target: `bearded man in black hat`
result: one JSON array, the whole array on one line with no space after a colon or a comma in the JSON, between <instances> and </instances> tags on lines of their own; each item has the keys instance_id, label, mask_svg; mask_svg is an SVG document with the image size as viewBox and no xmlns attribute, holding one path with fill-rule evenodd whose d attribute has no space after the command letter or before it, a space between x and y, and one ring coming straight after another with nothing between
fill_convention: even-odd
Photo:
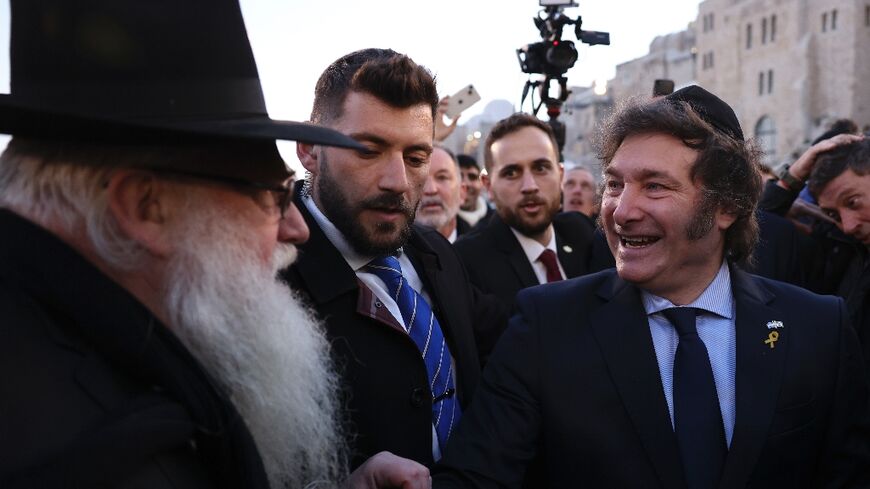
<instances>
[{"instance_id":1,"label":"bearded man in black hat","mask_svg":"<svg viewBox=\"0 0 870 489\"><path fill-rule=\"evenodd\" d=\"M354 140L314 125L269 120L237 2L28 1L12 1L12 94L0 96L0 129L14 137L0 159L0 354L0 487L9 488L52 487L245 488L335 486L346 478L347 465L329 348L318 324L275 274L295 260L295 246L308 238L308 229L289 196L293 177L276 151L276 138L333 146L358 147ZM429 484L425 467L381 453L350 478L351 487Z\"/></svg>"},{"instance_id":2,"label":"bearded man in black hat","mask_svg":"<svg viewBox=\"0 0 870 489\"><path fill-rule=\"evenodd\" d=\"M793 286L745 273L732 264L750 255L757 232L755 210L761 184L757 168L758 154L744 138L734 111L724 102L698 86L691 86L652 101L636 101L618 110L605 127L599 154L605 171L600 220L617 267L599 273L524 290L517 297L518 311L491 356L477 393L433 477L434 488L520 488L525 477L529 487L643 488L696 489L761 487L781 489L867 487L870 482L870 438L866 383L859 344L842 299L816 295Z\"/></svg>"}]
</instances>

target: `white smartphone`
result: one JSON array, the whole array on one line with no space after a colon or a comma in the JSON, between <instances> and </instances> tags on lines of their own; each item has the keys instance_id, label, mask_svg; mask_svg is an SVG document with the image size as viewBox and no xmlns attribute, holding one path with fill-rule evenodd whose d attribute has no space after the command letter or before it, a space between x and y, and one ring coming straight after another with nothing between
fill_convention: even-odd
<instances>
[{"instance_id":1,"label":"white smartphone","mask_svg":"<svg viewBox=\"0 0 870 489\"><path fill-rule=\"evenodd\" d=\"M466 109L481 99L479 94L473 85L470 84L465 87L453 95L450 96L445 114L448 118L453 119Z\"/></svg>"}]
</instances>

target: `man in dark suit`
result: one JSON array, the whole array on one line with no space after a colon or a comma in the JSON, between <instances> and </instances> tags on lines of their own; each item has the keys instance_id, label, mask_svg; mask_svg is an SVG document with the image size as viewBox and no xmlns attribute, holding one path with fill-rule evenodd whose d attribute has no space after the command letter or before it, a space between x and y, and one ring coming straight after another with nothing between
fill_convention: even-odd
<instances>
[{"instance_id":1,"label":"man in dark suit","mask_svg":"<svg viewBox=\"0 0 870 489\"><path fill-rule=\"evenodd\" d=\"M311 230L310 240L300 247L300 258L284 275L292 287L304 293L325 323L345 389L353 453L352 465L383 449L428 465L438 458L476 387L479 371L471 321L488 321L485 311L475 319L475 299L462 266L451 245L433 229L412 225L428 172L433 145L433 119L438 101L432 74L407 57L390 50L366 49L341 57L323 73L316 87L312 121L352 135L366 149L347 151L300 143L296 153L311 176L294 196Z\"/></svg>"},{"instance_id":2,"label":"man in dark suit","mask_svg":"<svg viewBox=\"0 0 870 489\"><path fill-rule=\"evenodd\" d=\"M713 95L694 85L652 102L636 102L615 113L607 124L600 153L605 175L601 215L607 240L616 259L616 269L522 291L518 298L518 312L492 356L474 400L433 478L433 487L520 487L525 476L532 487L683 488L744 488L868 487L870 480L870 439L867 394L860 349L842 301L742 272L729 264L748 255L756 238L755 208L760 188L756 154L746 142L732 109ZM537 455L536 471L525 470Z\"/></svg>"},{"instance_id":3,"label":"man in dark suit","mask_svg":"<svg viewBox=\"0 0 870 489\"><path fill-rule=\"evenodd\" d=\"M472 283L482 291L497 297L505 314L512 313L517 292L527 287L578 276L587 272L594 226L589 218L578 213L560 213L562 168L558 160L558 148L551 126L531 115L517 113L494 125L485 143L485 162L487 174L482 178L496 208L496 213L478 230L459 240L455 246L467 269ZM478 349L482 356L487 356L502 330L484 331L480 326L477 330Z\"/></svg>"}]
</instances>

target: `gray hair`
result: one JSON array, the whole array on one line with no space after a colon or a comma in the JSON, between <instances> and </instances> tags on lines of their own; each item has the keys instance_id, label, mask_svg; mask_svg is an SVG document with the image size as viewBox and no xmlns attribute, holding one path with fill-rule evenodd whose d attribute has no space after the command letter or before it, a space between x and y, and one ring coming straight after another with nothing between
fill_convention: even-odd
<instances>
[{"instance_id":1,"label":"gray hair","mask_svg":"<svg viewBox=\"0 0 870 489\"><path fill-rule=\"evenodd\" d=\"M14 138L0 157L0 207L7 208L46 228L57 226L69 235L83 235L88 238L98 256L112 266L122 270L134 270L142 264L145 251L138 243L125 235L109 211L105 187L118 166L94 165L82 164L82 159L92 156L97 160L106 156L93 154L88 151L75 152L75 156L67 158L50 145L44 147L37 141Z\"/></svg>"}]
</instances>

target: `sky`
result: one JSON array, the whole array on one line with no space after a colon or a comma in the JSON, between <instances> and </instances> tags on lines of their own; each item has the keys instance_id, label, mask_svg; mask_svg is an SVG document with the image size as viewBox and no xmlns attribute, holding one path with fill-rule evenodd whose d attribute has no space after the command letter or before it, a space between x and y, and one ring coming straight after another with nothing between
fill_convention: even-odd
<instances>
[{"instance_id":1,"label":"sky","mask_svg":"<svg viewBox=\"0 0 870 489\"><path fill-rule=\"evenodd\" d=\"M516 55L517 48L541 39L532 19L541 11L537 0L345 0L323 1L277 0L241 0L242 7L272 117L303 121L309 116L314 86L319 75L332 61L354 50L371 47L390 48L408 55L435 73L441 95L450 95L469 84L474 84L483 100L467 111L463 118L481 112L490 100L505 99L518 106L523 86L528 76L521 72ZM582 16L584 29L611 32L611 46L587 46L576 43L581 57L568 73L569 84L589 86L593 81L613 78L617 64L646 54L654 36L682 30L696 17L699 0L578 0L578 7L564 9L571 18ZM573 26L566 26L563 39L574 39Z\"/></svg>"},{"instance_id":2,"label":"sky","mask_svg":"<svg viewBox=\"0 0 870 489\"><path fill-rule=\"evenodd\" d=\"M306 120L310 113L314 85L321 72L334 60L354 50L371 47L390 48L408 55L435 73L440 95L449 95L473 83L483 99L465 112L460 120L482 112L488 102L499 99L508 100L518 108L523 86L528 76L521 72L516 55L516 48L541 40L532 19L542 9L536 0L241 0L242 11L259 70L269 112L273 119ZM578 6L564 10L572 19L582 15L584 29L611 32L611 45L590 47L577 43L580 56L575 66L567 74L570 86L588 86L597 80L606 81L614 76L617 64L646 54L653 37L684 29L697 15L699 0L577 0ZM0 94L9 92L9 0L0 0ZM573 26L567 26L562 39L574 40ZM295 156L289 156L287 146L279 145L284 156L292 165Z\"/></svg>"}]
</instances>

